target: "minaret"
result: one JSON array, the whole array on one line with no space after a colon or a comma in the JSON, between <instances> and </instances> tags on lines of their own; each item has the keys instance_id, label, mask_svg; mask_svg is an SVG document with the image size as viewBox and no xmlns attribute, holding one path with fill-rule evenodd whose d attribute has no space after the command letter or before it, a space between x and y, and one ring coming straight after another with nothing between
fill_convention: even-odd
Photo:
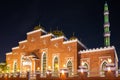
<instances>
[{"instance_id":1,"label":"minaret","mask_svg":"<svg viewBox=\"0 0 120 80\"><path fill-rule=\"evenodd\" d=\"M110 33L109 26L110 28L109 19L109 14L107 2L106 2L104 6L104 46L110 46Z\"/></svg>"}]
</instances>

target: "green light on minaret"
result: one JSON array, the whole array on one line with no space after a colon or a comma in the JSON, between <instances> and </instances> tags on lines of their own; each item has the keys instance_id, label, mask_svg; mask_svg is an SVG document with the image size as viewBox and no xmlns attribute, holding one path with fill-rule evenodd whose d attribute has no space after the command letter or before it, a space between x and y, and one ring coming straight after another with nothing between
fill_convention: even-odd
<instances>
[{"instance_id":1,"label":"green light on minaret","mask_svg":"<svg viewBox=\"0 0 120 80\"><path fill-rule=\"evenodd\" d=\"M110 28L109 21L109 12L107 3L105 3L104 8L104 45L106 46L110 46L110 35L109 26Z\"/></svg>"},{"instance_id":2,"label":"green light on minaret","mask_svg":"<svg viewBox=\"0 0 120 80\"><path fill-rule=\"evenodd\" d=\"M106 11L108 11L108 7L107 2L105 2L104 9Z\"/></svg>"},{"instance_id":3,"label":"green light on minaret","mask_svg":"<svg viewBox=\"0 0 120 80\"><path fill-rule=\"evenodd\" d=\"M105 23L109 22L109 18L106 14L106 16L104 16Z\"/></svg>"},{"instance_id":4,"label":"green light on minaret","mask_svg":"<svg viewBox=\"0 0 120 80\"><path fill-rule=\"evenodd\" d=\"M107 2L106 2L104 6L104 14L107 13L109 14ZM104 15L104 17L105 23L109 22L109 15L105 14L107 15Z\"/></svg>"}]
</instances>

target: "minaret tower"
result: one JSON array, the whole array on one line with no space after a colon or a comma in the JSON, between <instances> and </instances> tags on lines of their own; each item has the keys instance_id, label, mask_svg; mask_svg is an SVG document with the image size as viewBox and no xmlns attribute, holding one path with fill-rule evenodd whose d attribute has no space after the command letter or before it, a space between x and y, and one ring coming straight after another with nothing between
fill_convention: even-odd
<instances>
[{"instance_id":1,"label":"minaret tower","mask_svg":"<svg viewBox=\"0 0 120 80\"><path fill-rule=\"evenodd\" d=\"M107 2L105 2L104 9L104 46L110 46L110 33L109 26L110 28L109 19L109 14Z\"/></svg>"}]
</instances>

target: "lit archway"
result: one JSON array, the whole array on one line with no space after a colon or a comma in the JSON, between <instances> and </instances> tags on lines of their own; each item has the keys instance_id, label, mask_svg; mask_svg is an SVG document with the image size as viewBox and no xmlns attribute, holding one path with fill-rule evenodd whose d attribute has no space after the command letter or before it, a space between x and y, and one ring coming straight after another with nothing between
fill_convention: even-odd
<instances>
[{"instance_id":1,"label":"lit archway","mask_svg":"<svg viewBox=\"0 0 120 80\"><path fill-rule=\"evenodd\" d=\"M85 66L88 71L87 74L88 78L90 74L89 70L90 68L90 67L88 63L89 62L83 62L82 66Z\"/></svg>"},{"instance_id":2,"label":"lit archway","mask_svg":"<svg viewBox=\"0 0 120 80\"><path fill-rule=\"evenodd\" d=\"M104 62L102 65L102 69L103 71L106 67L107 62Z\"/></svg>"},{"instance_id":3,"label":"lit archway","mask_svg":"<svg viewBox=\"0 0 120 80\"><path fill-rule=\"evenodd\" d=\"M44 77L46 73L46 53L43 53L42 58L42 63L41 67L42 65L42 71Z\"/></svg>"},{"instance_id":4,"label":"lit archway","mask_svg":"<svg viewBox=\"0 0 120 80\"><path fill-rule=\"evenodd\" d=\"M72 74L72 62L70 61L67 62L67 67L69 71L69 76L73 75Z\"/></svg>"},{"instance_id":5,"label":"lit archway","mask_svg":"<svg viewBox=\"0 0 120 80\"><path fill-rule=\"evenodd\" d=\"M55 57L54 60L54 76L58 76L58 68L59 66L58 61L58 57Z\"/></svg>"},{"instance_id":6,"label":"lit archway","mask_svg":"<svg viewBox=\"0 0 120 80\"><path fill-rule=\"evenodd\" d=\"M84 67L85 65L88 70L89 68L87 63L86 63L84 63Z\"/></svg>"},{"instance_id":7,"label":"lit archway","mask_svg":"<svg viewBox=\"0 0 120 80\"><path fill-rule=\"evenodd\" d=\"M13 66L14 66L13 69L14 67L13 71L16 72L17 72L17 62L15 60Z\"/></svg>"},{"instance_id":8,"label":"lit archway","mask_svg":"<svg viewBox=\"0 0 120 80\"><path fill-rule=\"evenodd\" d=\"M109 63L107 61L103 61L101 64L100 69L100 76L104 76L103 77L105 76L104 69L106 68L106 64Z\"/></svg>"}]
</instances>

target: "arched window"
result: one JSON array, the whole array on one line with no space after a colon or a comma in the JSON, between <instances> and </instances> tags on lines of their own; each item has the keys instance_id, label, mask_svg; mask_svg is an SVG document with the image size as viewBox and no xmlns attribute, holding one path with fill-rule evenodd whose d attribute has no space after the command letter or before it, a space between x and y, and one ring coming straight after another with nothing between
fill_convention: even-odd
<instances>
[{"instance_id":1,"label":"arched window","mask_svg":"<svg viewBox=\"0 0 120 80\"><path fill-rule=\"evenodd\" d=\"M106 67L107 62L103 62L102 67L102 72Z\"/></svg>"},{"instance_id":2,"label":"arched window","mask_svg":"<svg viewBox=\"0 0 120 80\"><path fill-rule=\"evenodd\" d=\"M73 75L72 74L72 62L70 61L67 62L67 67L69 70L69 76Z\"/></svg>"},{"instance_id":3,"label":"arched window","mask_svg":"<svg viewBox=\"0 0 120 80\"><path fill-rule=\"evenodd\" d=\"M55 57L54 60L54 75L57 76L58 72L58 65L59 67L58 62L58 57Z\"/></svg>"},{"instance_id":4,"label":"arched window","mask_svg":"<svg viewBox=\"0 0 120 80\"><path fill-rule=\"evenodd\" d=\"M84 67L85 65L88 70L88 64L86 63L84 63Z\"/></svg>"},{"instance_id":5,"label":"arched window","mask_svg":"<svg viewBox=\"0 0 120 80\"><path fill-rule=\"evenodd\" d=\"M85 66L87 70L91 69L90 68L88 63L86 62L84 62L83 66ZM88 78L89 76L89 71L87 73Z\"/></svg>"},{"instance_id":6,"label":"arched window","mask_svg":"<svg viewBox=\"0 0 120 80\"><path fill-rule=\"evenodd\" d=\"M106 67L107 62L105 60L101 65L101 70L100 68L101 72L100 70L100 76L104 77L105 75L104 70Z\"/></svg>"},{"instance_id":7,"label":"arched window","mask_svg":"<svg viewBox=\"0 0 120 80\"><path fill-rule=\"evenodd\" d=\"M46 53L43 53L42 60L43 60L42 63L42 67L43 77L45 75L46 71Z\"/></svg>"},{"instance_id":8,"label":"arched window","mask_svg":"<svg viewBox=\"0 0 120 80\"><path fill-rule=\"evenodd\" d=\"M15 60L14 65L14 72L18 71L17 70L17 62Z\"/></svg>"}]
</instances>

